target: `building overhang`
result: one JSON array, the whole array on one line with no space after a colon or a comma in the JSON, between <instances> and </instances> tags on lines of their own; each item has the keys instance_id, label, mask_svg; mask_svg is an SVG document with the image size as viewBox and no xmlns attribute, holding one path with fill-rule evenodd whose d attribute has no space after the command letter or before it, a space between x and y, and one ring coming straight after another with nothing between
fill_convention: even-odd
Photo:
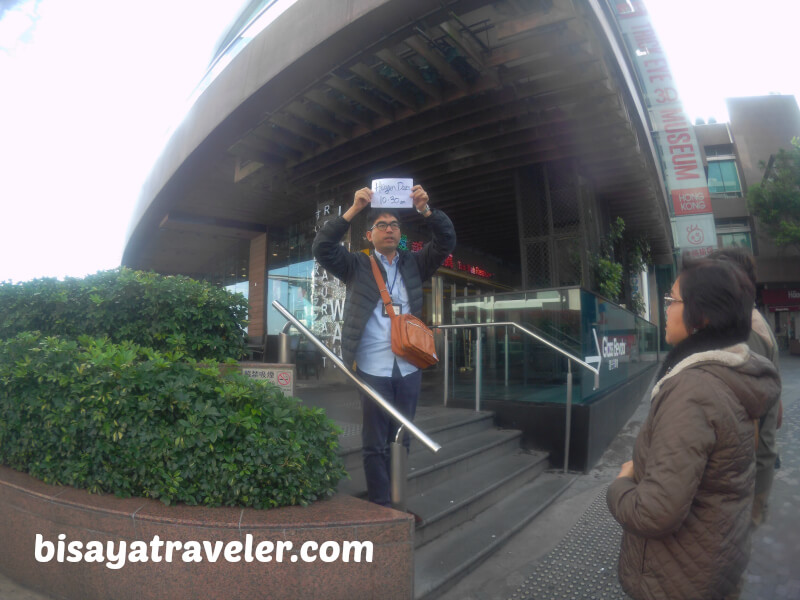
<instances>
[{"instance_id":1,"label":"building overhang","mask_svg":"<svg viewBox=\"0 0 800 600\"><path fill-rule=\"evenodd\" d=\"M167 272L201 273L208 257L231 241L311 217L319 201L352 198L353 191L378 176L409 176L426 187L435 205L453 218L460 243L501 256L518 256L520 246L508 227L516 221L514 171L517 167L562 159L573 159L609 216L624 218L628 230L650 239L655 255L671 256L672 246L668 213L640 99L632 89L626 63L595 2L575 0L457 0L433 5L425 0L370 0L358 3L358 13L311 0L299 0L243 49L204 93L170 141L143 191L122 261L125 265Z\"/></svg>"}]
</instances>

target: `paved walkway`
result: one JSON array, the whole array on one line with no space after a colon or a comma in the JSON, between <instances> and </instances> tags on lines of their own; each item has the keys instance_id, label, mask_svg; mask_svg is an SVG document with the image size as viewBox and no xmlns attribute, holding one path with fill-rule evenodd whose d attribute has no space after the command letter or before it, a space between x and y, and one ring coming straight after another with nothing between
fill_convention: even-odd
<instances>
[{"instance_id":1,"label":"paved walkway","mask_svg":"<svg viewBox=\"0 0 800 600\"><path fill-rule=\"evenodd\" d=\"M562 497L485 562L444 595L441 600L567 600L626 599L617 581L616 567L621 531L605 506L605 489L616 475L622 462L629 460L633 443L649 406L649 393L595 468L587 474L580 476ZM751 561L746 572L742 600L797 600L800 596L800 520L796 514L800 505L800 357L785 355L781 361L783 382L784 424L778 435L781 463L772 492L768 520L754 535ZM46 597L23 588L0 574L0 600L51 600ZM358 415L357 401L339 404L342 414L331 416L345 422L357 421ZM355 395L343 386L331 386L328 391L341 399ZM430 402L437 400L432 392Z\"/></svg>"},{"instance_id":2,"label":"paved walkway","mask_svg":"<svg viewBox=\"0 0 800 600\"><path fill-rule=\"evenodd\" d=\"M607 486L616 476L622 462L630 459L633 443L649 407L649 391L642 403L612 444L595 469L579 478L567 493L489 559L443 596L441 600L566 600L627 599L618 582L616 572L621 530L606 508L605 494ZM786 355L781 358L784 412L783 426L778 435L781 464L774 481L767 522L754 533L751 560L747 570L741 600L800 600L800 521L797 510L800 506L800 357Z\"/></svg>"}]
</instances>

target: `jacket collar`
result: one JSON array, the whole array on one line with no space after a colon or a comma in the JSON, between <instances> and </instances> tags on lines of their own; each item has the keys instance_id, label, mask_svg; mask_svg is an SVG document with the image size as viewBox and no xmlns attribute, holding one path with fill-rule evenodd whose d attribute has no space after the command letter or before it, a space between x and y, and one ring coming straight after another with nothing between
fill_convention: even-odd
<instances>
[{"instance_id":1,"label":"jacket collar","mask_svg":"<svg viewBox=\"0 0 800 600\"><path fill-rule=\"evenodd\" d=\"M384 261L388 262L388 258L377 250L373 248L371 253L376 259L379 264L384 264L385 267ZM396 266L399 262L401 254L400 253L400 249L396 249L394 258L392 262L392 266Z\"/></svg>"},{"instance_id":2,"label":"jacket collar","mask_svg":"<svg viewBox=\"0 0 800 600\"><path fill-rule=\"evenodd\" d=\"M750 352L746 343L742 342L726 348L703 351L691 354L676 364L662 377L656 383L651 394L651 399L657 395L663 383L670 378L685 370L703 363L713 363L734 368L740 367L750 359Z\"/></svg>"}]
</instances>

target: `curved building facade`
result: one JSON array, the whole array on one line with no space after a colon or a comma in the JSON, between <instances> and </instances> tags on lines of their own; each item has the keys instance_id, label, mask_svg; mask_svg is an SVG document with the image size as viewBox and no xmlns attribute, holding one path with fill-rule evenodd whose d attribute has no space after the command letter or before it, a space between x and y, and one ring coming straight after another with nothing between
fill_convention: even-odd
<instances>
[{"instance_id":1,"label":"curved building facade","mask_svg":"<svg viewBox=\"0 0 800 600\"><path fill-rule=\"evenodd\" d=\"M454 299L494 292L594 285L590 261L613 219L623 218L628 231L649 240L656 261L672 265L673 247L669 208L644 96L610 3L606 0L452 0L436 3L423 0L250 2L225 40L191 109L172 136L144 186L130 228L123 258L125 266L205 278L247 294L251 305L249 336L264 343L285 324L266 308L276 298L335 345L335 320L342 292L314 264L309 248L318 225L352 201L353 191L380 177L410 177L429 191L432 205L445 211L454 221L460 245L432 282L425 310L428 320L440 324L453 318ZM410 249L426 240L420 217L410 211L403 219L405 242ZM353 249L364 248L363 225L355 222L348 242Z\"/></svg>"}]
</instances>

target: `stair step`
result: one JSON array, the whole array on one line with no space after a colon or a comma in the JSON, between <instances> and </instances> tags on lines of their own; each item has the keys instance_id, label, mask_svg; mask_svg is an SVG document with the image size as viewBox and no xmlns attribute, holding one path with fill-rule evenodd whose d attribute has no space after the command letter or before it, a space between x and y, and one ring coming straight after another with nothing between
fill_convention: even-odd
<instances>
[{"instance_id":1,"label":"stair step","mask_svg":"<svg viewBox=\"0 0 800 600\"><path fill-rule=\"evenodd\" d=\"M576 476L553 473L545 473L521 487L512 494L458 527L415 550L415 600L430 599L443 592L456 582L457 577L486 558L551 503L575 480Z\"/></svg>"},{"instance_id":2,"label":"stair step","mask_svg":"<svg viewBox=\"0 0 800 600\"><path fill-rule=\"evenodd\" d=\"M494 413L483 411L479 412L463 409L441 409L429 415L418 417L415 421L415 425L437 443L443 446L448 444L454 440L472 435L481 431L493 428ZM360 467L362 463L361 450L361 436L357 435L339 439L340 447L338 452L343 461L345 468L350 471ZM429 452L425 446L412 438L411 447L411 454L418 452Z\"/></svg>"},{"instance_id":3,"label":"stair step","mask_svg":"<svg viewBox=\"0 0 800 600\"><path fill-rule=\"evenodd\" d=\"M518 450L514 454L503 456L451 480L439 484L408 499L407 508L422 518L422 522L417 525L415 533L415 546L419 547L474 517L534 478L548 468L548 454L544 452L529 452Z\"/></svg>"},{"instance_id":4,"label":"stair step","mask_svg":"<svg viewBox=\"0 0 800 600\"><path fill-rule=\"evenodd\" d=\"M438 413L417 424L419 428L440 445L444 445L456 439L466 437L485 430L494 428L494 413L487 411L476 412L472 410L456 409L448 409L443 413ZM412 439L412 452L426 449L421 443Z\"/></svg>"},{"instance_id":5,"label":"stair step","mask_svg":"<svg viewBox=\"0 0 800 600\"><path fill-rule=\"evenodd\" d=\"M428 488L472 470L500 456L510 454L518 449L521 432L516 430L491 429L463 438L457 439L442 447L440 451L434 454L426 449L410 453L408 462L409 470L406 494L410 497ZM366 493L366 485L363 467L349 470L351 479L340 482L338 491L361 497Z\"/></svg>"}]
</instances>

